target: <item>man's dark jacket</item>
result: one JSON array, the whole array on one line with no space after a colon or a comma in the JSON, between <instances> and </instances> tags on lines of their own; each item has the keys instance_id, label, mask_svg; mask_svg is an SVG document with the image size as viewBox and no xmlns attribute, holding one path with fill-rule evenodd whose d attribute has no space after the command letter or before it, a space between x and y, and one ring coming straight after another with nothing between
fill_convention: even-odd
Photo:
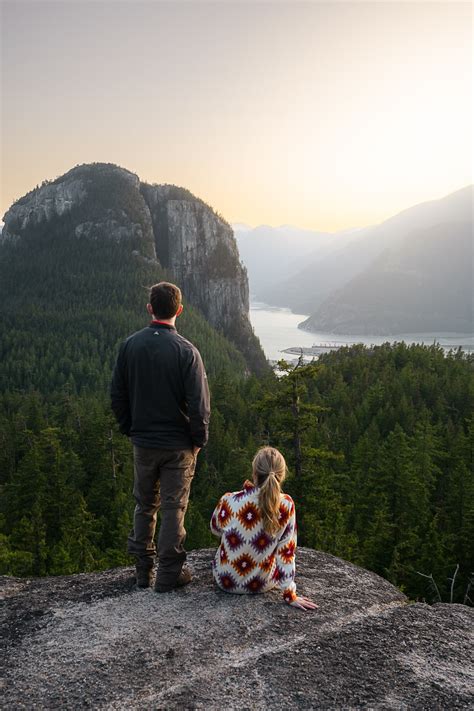
<instances>
[{"instance_id":1,"label":"man's dark jacket","mask_svg":"<svg viewBox=\"0 0 474 711\"><path fill-rule=\"evenodd\" d=\"M176 331L175 327L162 323L154 323L131 335L121 344L114 370L111 387L111 403L121 432L131 437L133 444L142 447L170 449L189 449L194 446L201 447L207 443L210 411L210 400L206 374L199 351Z\"/></svg>"}]
</instances>

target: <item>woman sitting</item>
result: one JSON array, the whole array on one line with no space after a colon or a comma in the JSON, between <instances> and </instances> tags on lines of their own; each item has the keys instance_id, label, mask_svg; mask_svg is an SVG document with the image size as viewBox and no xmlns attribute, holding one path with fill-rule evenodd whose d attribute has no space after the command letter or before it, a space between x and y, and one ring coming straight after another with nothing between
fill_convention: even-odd
<instances>
[{"instance_id":1,"label":"woman sitting","mask_svg":"<svg viewBox=\"0 0 474 711\"><path fill-rule=\"evenodd\" d=\"M213 573L217 585L227 592L243 594L265 592L277 586L281 589L285 601L295 607L306 610L314 609L318 606L306 597L297 596L295 581L296 526L294 502L290 496L282 492L281 486L287 471L284 457L276 448L262 447L252 461L252 482L246 481L241 491L223 494L211 518L211 531L221 539L213 565Z\"/></svg>"}]
</instances>

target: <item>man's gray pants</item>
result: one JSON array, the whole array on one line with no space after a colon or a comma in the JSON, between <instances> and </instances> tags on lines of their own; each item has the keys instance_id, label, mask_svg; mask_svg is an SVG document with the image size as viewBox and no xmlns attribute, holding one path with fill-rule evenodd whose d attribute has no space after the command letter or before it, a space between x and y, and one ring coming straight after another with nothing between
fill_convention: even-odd
<instances>
[{"instance_id":1,"label":"man's gray pants","mask_svg":"<svg viewBox=\"0 0 474 711\"><path fill-rule=\"evenodd\" d=\"M134 517L134 527L128 538L128 552L136 557L137 568L145 571L153 569L157 553L158 561L156 581L163 585L174 585L186 559L186 553L183 546L186 535L184 520L189 498L190 489L195 470L196 458L191 450L168 450L138 447L134 445L134 495L136 502ZM158 510L161 510L161 522L156 548L154 540Z\"/></svg>"}]
</instances>

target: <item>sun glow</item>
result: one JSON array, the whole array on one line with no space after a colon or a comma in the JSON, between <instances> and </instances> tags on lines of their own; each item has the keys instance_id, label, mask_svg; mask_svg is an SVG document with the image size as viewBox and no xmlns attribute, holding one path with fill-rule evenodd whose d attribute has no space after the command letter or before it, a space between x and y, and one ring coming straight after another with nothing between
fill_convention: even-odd
<instances>
[{"instance_id":1,"label":"sun glow","mask_svg":"<svg viewBox=\"0 0 474 711\"><path fill-rule=\"evenodd\" d=\"M59 175L77 163L108 160L135 171L143 180L183 184L215 207L230 221L276 224L288 223L315 229L334 230L375 223L412 204L442 196L472 182L471 8L469 3L323 3L138 3L39 2L2 4L2 211L36 184Z\"/></svg>"}]
</instances>

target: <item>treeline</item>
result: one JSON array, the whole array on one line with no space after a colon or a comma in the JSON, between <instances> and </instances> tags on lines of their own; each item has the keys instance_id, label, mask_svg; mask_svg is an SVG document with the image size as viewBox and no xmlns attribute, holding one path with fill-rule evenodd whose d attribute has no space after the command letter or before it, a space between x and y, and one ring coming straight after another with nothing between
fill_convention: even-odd
<instances>
[{"instance_id":1,"label":"treeline","mask_svg":"<svg viewBox=\"0 0 474 711\"><path fill-rule=\"evenodd\" d=\"M451 578L459 566L453 589L455 600L469 602L469 585L474 579L474 358L457 351L445 356L441 347L400 344L371 348L355 346L322 356L316 365L288 368L276 391L266 395L260 407L265 414L269 440L286 451L295 476L288 486L299 503L300 541L343 557L381 574L415 598L437 599L432 584L419 574L432 575L443 600L450 599Z\"/></svg>"},{"instance_id":2,"label":"treeline","mask_svg":"<svg viewBox=\"0 0 474 711\"><path fill-rule=\"evenodd\" d=\"M395 344L368 349L358 345L325 355L314 365L283 366L279 377L270 371L256 379L236 346L209 326L201 314L187 304L177 328L200 348L209 376L212 395L211 441L199 458L187 523L190 548L216 544L208 530L208 518L223 491L237 489L250 474L250 463L257 447L269 443L284 451L291 473L286 489L296 498L300 543L328 551L376 571L404 589L413 599L430 595L424 575L433 575L445 600L450 592L450 579L459 564L453 598L462 602L474 569L474 402L473 357L457 352L445 356L441 348ZM167 276L161 268L139 253L141 241L114 242L104 233L101 239L82 241L66 223L51 221L15 242L3 244L0 253L0 573L16 575L45 575L94 570L127 563L125 544L133 513L131 444L117 432L109 407L108 388L119 341L146 324L147 287Z\"/></svg>"},{"instance_id":3,"label":"treeline","mask_svg":"<svg viewBox=\"0 0 474 711\"><path fill-rule=\"evenodd\" d=\"M65 389L51 396L38 393L6 393L0 396L0 470L1 474L0 533L0 573L21 576L62 574L96 570L130 563L126 552L126 538L132 525L133 505L132 491L133 473L132 448L128 439L119 434L110 411L108 399L104 394L72 395ZM258 444L258 438L252 435L252 419L246 418L246 398L258 384L251 378L239 384L226 376L225 383L222 379L214 382L213 412L210 443L200 459L195 480L193 499L187 518L189 547L201 547L214 543L208 529L208 513L224 489L239 487L243 476L248 475L248 464ZM221 402L228 415L232 412L230 420L220 411Z\"/></svg>"},{"instance_id":4,"label":"treeline","mask_svg":"<svg viewBox=\"0 0 474 711\"><path fill-rule=\"evenodd\" d=\"M379 573L403 589L412 598L434 600L423 575L433 575L443 599L449 599L452 575L459 564L454 587L454 600L470 602L465 596L474 568L474 483L473 358L458 352L445 356L441 348L399 344L368 349L358 345L325 355L316 365L283 366L283 375L258 379L222 373L211 378L213 409L209 446L200 455L187 522L189 548L215 545L207 524L217 499L224 491L238 489L250 473L250 462L257 447L267 442L282 449L291 472L285 488L296 498L300 543L338 555ZM65 388L53 395L5 392L0 401L0 461L2 476L1 532L2 540L1 572L16 575L37 575L69 573L127 564L126 539L132 521L132 452L128 440L117 433L105 392L74 395Z\"/></svg>"},{"instance_id":5,"label":"treeline","mask_svg":"<svg viewBox=\"0 0 474 711\"><path fill-rule=\"evenodd\" d=\"M147 325L149 318L145 307L150 286L168 276L158 264L131 250L141 247L141 240L117 242L104 235L96 240L75 238L73 219L69 223L53 219L14 241L5 243L0 250L0 516L0 572L17 575L42 575L91 570L126 563L123 545L130 524L133 505L131 494L132 468L130 443L117 433L107 400L111 374L119 343L131 333ZM248 366L240 351L207 323L200 312L187 303L179 322L179 330L200 348L211 380L221 376L231 383L244 379Z\"/></svg>"},{"instance_id":6,"label":"treeline","mask_svg":"<svg viewBox=\"0 0 474 711\"><path fill-rule=\"evenodd\" d=\"M146 305L149 286L167 277L166 272L156 263L130 252L130 242L122 244L105 240L89 241L85 246L81 240L54 233L54 225L48 224L48 232L43 235L23 235L20 244L3 244L0 253L0 363L0 392L19 390L51 393L65 387L69 393L104 392L108 388L111 371L119 342L147 323ZM211 327L197 310L187 303L179 322L182 334L197 343L205 356L209 373L243 373L246 368L245 360L238 349Z\"/></svg>"}]
</instances>

